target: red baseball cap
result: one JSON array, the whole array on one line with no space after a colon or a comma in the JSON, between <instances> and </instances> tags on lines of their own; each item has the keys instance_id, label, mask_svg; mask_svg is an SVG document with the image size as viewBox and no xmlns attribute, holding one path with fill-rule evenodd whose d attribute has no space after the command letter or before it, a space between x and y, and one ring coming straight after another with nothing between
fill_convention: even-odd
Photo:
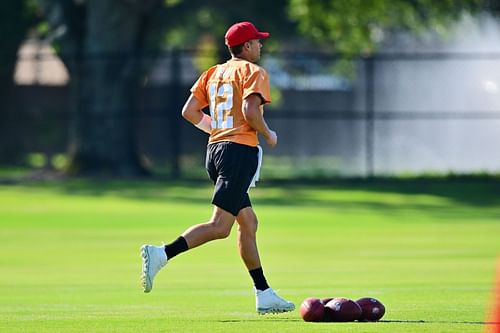
<instances>
[{"instance_id":1,"label":"red baseball cap","mask_svg":"<svg viewBox=\"0 0 500 333\"><path fill-rule=\"evenodd\" d=\"M231 26L227 31L225 35L225 41L227 46L232 47L242 44L250 40L257 39L263 39L268 38L270 34L267 32L259 32L253 24L249 22L239 22Z\"/></svg>"}]
</instances>

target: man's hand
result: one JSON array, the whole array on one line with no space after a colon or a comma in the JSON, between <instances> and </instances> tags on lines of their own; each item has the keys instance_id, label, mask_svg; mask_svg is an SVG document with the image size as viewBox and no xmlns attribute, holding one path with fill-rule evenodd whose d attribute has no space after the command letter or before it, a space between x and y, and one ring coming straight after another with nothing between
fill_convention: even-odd
<instances>
[{"instance_id":1,"label":"man's hand","mask_svg":"<svg viewBox=\"0 0 500 333\"><path fill-rule=\"evenodd\" d=\"M265 137L265 139L268 145L272 148L274 148L277 144L278 140L276 132L272 130L269 130L269 132Z\"/></svg>"}]
</instances>

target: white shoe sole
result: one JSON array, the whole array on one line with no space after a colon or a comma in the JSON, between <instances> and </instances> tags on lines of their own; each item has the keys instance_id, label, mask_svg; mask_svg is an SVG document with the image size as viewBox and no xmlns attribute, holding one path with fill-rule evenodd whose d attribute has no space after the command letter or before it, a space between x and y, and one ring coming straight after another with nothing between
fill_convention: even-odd
<instances>
[{"instance_id":1,"label":"white shoe sole","mask_svg":"<svg viewBox=\"0 0 500 333\"><path fill-rule=\"evenodd\" d=\"M295 310L295 306L288 308L261 308L257 309L258 314L262 315L269 314L275 314L289 312Z\"/></svg>"},{"instance_id":2,"label":"white shoe sole","mask_svg":"<svg viewBox=\"0 0 500 333\"><path fill-rule=\"evenodd\" d=\"M141 248L141 255L143 263L143 266L141 279L143 290L145 293L149 293L152 289L152 281L150 278L149 272L150 266L149 268L150 261L149 246L144 244Z\"/></svg>"}]
</instances>

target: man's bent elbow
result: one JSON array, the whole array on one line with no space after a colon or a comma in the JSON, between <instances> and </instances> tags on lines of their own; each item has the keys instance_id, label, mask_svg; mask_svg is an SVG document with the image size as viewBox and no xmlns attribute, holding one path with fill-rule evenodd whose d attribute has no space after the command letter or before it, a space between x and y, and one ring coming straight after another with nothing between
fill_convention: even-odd
<instances>
[{"instance_id":1,"label":"man's bent elbow","mask_svg":"<svg viewBox=\"0 0 500 333\"><path fill-rule=\"evenodd\" d=\"M248 123L251 123L258 119L261 115L259 110L252 109L248 108L250 109L243 109L243 115L245 119Z\"/></svg>"},{"instance_id":2,"label":"man's bent elbow","mask_svg":"<svg viewBox=\"0 0 500 333\"><path fill-rule=\"evenodd\" d=\"M195 110L186 106L184 107L183 108L181 114L184 119L194 124L195 124L200 121L199 120L198 118L200 115L199 116L200 111L199 110Z\"/></svg>"},{"instance_id":3,"label":"man's bent elbow","mask_svg":"<svg viewBox=\"0 0 500 333\"><path fill-rule=\"evenodd\" d=\"M182 117L187 120L189 120L188 117L188 111L186 107L183 107L183 108L181 112Z\"/></svg>"},{"instance_id":4,"label":"man's bent elbow","mask_svg":"<svg viewBox=\"0 0 500 333\"><path fill-rule=\"evenodd\" d=\"M201 106L197 99L192 95L190 95L190 96L184 105L181 112L182 117L192 123L195 124L199 122L201 118L202 114L201 110Z\"/></svg>"}]
</instances>

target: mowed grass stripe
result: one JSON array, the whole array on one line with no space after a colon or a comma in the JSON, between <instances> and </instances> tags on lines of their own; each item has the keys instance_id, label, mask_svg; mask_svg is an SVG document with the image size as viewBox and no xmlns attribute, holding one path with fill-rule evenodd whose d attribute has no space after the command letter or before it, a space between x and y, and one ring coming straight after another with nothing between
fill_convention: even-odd
<instances>
[{"instance_id":1,"label":"mowed grass stripe","mask_svg":"<svg viewBox=\"0 0 500 333\"><path fill-rule=\"evenodd\" d=\"M387 308L383 323L304 323L297 312L265 317L256 315L250 279L237 253L235 232L227 239L211 243L175 258L158 276L152 294L144 295L139 286L140 260L138 247L147 242L158 244L170 241L191 224L205 221L211 214L210 199L212 189L208 186L151 182L115 182L103 183L80 181L67 183L0 186L0 332L276 332L483 332L493 279L495 259L499 252L500 216L500 199L496 187L484 182L442 182L433 187L426 184L356 184L261 186L251 192L260 221L258 238L265 271L270 283L298 306L305 297L341 296L355 298L373 296L383 301Z\"/></svg>"}]
</instances>

